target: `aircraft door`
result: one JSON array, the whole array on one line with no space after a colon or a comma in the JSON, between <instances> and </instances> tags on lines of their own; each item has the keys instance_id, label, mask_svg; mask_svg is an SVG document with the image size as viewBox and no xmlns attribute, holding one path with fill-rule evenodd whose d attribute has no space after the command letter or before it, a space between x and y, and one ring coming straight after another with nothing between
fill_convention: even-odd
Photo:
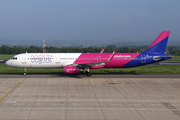
<instances>
[{"instance_id":1,"label":"aircraft door","mask_svg":"<svg viewBox=\"0 0 180 120\"><path fill-rule=\"evenodd\" d=\"M146 56L147 55L143 54L141 56L141 63L146 63Z\"/></svg>"},{"instance_id":2,"label":"aircraft door","mask_svg":"<svg viewBox=\"0 0 180 120\"><path fill-rule=\"evenodd\" d=\"M101 62L101 56L97 56L97 62Z\"/></svg>"},{"instance_id":3,"label":"aircraft door","mask_svg":"<svg viewBox=\"0 0 180 120\"><path fill-rule=\"evenodd\" d=\"M22 63L25 64L26 64L26 55L23 55L22 58Z\"/></svg>"},{"instance_id":4,"label":"aircraft door","mask_svg":"<svg viewBox=\"0 0 180 120\"><path fill-rule=\"evenodd\" d=\"M60 62L60 55L56 55L56 56L55 60L58 65Z\"/></svg>"}]
</instances>

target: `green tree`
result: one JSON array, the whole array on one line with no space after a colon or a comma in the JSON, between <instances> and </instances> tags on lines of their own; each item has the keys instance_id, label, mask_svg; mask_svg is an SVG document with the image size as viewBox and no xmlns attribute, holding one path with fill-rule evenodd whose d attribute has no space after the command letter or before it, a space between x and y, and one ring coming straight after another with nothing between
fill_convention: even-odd
<instances>
[{"instance_id":1,"label":"green tree","mask_svg":"<svg viewBox=\"0 0 180 120\"><path fill-rule=\"evenodd\" d=\"M108 49L116 49L118 48L114 45L109 45L105 48Z\"/></svg>"}]
</instances>

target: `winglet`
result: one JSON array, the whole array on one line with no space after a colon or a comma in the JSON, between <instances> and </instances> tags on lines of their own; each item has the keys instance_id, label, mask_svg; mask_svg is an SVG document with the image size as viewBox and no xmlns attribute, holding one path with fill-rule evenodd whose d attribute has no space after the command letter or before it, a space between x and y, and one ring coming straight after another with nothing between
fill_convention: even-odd
<instances>
[{"instance_id":1,"label":"winglet","mask_svg":"<svg viewBox=\"0 0 180 120\"><path fill-rule=\"evenodd\" d=\"M110 57L106 62L111 62L116 52L113 52L111 56Z\"/></svg>"},{"instance_id":2,"label":"winglet","mask_svg":"<svg viewBox=\"0 0 180 120\"><path fill-rule=\"evenodd\" d=\"M101 49L103 50L99 53L103 53L105 49Z\"/></svg>"}]
</instances>

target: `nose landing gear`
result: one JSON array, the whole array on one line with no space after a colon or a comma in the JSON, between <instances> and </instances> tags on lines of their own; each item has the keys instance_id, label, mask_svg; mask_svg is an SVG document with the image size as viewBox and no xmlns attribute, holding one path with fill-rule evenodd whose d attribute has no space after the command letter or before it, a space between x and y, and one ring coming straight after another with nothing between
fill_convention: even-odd
<instances>
[{"instance_id":1,"label":"nose landing gear","mask_svg":"<svg viewBox=\"0 0 180 120\"><path fill-rule=\"evenodd\" d=\"M26 76L27 69L25 67L24 70L24 76Z\"/></svg>"}]
</instances>

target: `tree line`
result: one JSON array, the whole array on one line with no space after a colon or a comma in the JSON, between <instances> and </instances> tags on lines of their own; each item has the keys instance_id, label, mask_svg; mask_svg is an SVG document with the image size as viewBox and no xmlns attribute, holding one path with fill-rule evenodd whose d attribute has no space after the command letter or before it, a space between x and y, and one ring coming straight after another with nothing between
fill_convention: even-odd
<instances>
[{"instance_id":1,"label":"tree line","mask_svg":"<svg viewBox=\"0 0 180 120\"><path fill-rule=\"evenodd\" d=\"M149 46L129 46L117 47L114 45L108 45L107 47L86 47L82 48L76 47L64 47L60 48L56 47L46 47L46 52L49 53L89 53L98 53L104 48L105 48L104 54L105 53L113 53L111 52L115 51L119 53L140 53L145 51L148 47ZM18 54L27 52L30 53L41 53L43 52L43 48L42 47L34 46L24 47L20 46L16 46L10 47L11 46L2 45L0 48L0 54ZM166 52L167 50L168 54L176 55L180 55L179 47L175 46L168 46Z\"/></svg>"}]
</instances>

